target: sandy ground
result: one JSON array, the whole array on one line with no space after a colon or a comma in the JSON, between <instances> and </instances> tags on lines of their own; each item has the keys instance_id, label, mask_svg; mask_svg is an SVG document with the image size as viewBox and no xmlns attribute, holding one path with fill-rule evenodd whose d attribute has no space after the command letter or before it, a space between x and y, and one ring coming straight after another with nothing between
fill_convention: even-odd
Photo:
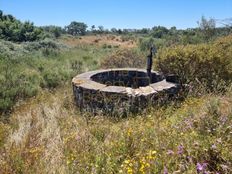
<instances>
[{"instance_id":1,"label":"sandy ground","mask_svg":"<svg viewBox=\"0 0 232 174\"><path fill-rule=\"evenodd\" d=\"M126 41L121 38L121 36L107 35L92 35L90 36L72 37L61 38L60 40L66 44L70 46L77 46L80 44L89 44L101 46L105 44L107 45L123 47L124 48L132 48L136 46L136 41L130 40L126 40Z\"/></svg>"}]
</instances>

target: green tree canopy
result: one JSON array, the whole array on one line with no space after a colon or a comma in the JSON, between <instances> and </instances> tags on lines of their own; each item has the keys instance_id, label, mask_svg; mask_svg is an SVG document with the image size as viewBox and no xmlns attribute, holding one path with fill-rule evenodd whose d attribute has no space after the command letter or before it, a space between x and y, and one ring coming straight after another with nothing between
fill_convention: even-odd
<instances>
[{"instance_id":1,"label":"green tree canopy","mask_svg":"<svg viewBox=\"0 0 232 174\"><path fill-rule=\"evenodd\" d=\"M169 30L165 27L161 26L155 26L151 29L154 30L152 32L152 36L156 38L161 38L165 35L168 34Z\"/></svg>"},{"instance_id":2,"label":"green tree canopy","mask_svg":"<svg viewBox=\"0 0 232 174\"><path fill-rule=\"evenodd\" d=\"M61 34L65 33L65 31L62 27L58 26L50 25L49 26L45 26L41 27L40 28L49 33L53 34L55 38L57 38L61 36Z\"/></svg>"},{"instance_id":3,"label":"green tree canopy","mask_svg":"<svg viewBox=\"0 0 232 174\"><path fill-rule=\"evenodd\" d=\"M66 29L68 33L75 36L76 35L84 35L86 34L86 30L88 26L84 23L80 22L78 22L74 21L69 24L71 25L66 26Z\"/></svg>"},{"instance_id":4,"label":"green tree canopy","mask_svg":"<svg viewBox=\"0 0 232 174\"><path fill-rule=\"evenodd\" d=\"M22 22L11 15L4 15L2 11L0 11L0 38L2 38L2 39L16 42L31 41L39 40L42 37L43 31L37 27L35 27L33 23L28 21L27 21L23 23Z\"/></svg>"}]
</instances>

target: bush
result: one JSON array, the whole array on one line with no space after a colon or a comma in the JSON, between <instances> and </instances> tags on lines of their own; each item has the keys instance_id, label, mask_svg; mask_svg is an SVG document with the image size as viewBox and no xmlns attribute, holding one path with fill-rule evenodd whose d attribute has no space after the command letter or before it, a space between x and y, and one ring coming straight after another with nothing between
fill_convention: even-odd
<instances>
[{"instance_id":1,"label":"bush","mask_svg":"<svg viewBox=\"0 0 232 174\"><path fill-rule=\"evenodd\" d=\"M33 51L43 49L51 49L58 50L64 46L62 44L58 44L58 43L54 41L49 39L46 39L41 41L35 42L29 42L25 43L25 44L24 48L29 51Z\"/></svg>"},{"instance_id":2,"label":"bush","mask_svg":"<svg viewBox=\"0 0 232 174\"><path fill-rule=\"evenodd\" d=\"M28 42L24 44L23 48L28 51L33 52L39 52L44 56L48 57L49 56L57 56L61 50L65 49L68 47L56 41L50 39L46 39L41 41L35 42Z\"/></svg>"},{"instance_id":3,"label":"bush","mask_svg":"<svg viewBox=\"0 0 232 174\"><path fill-rule=\"evenodd\" d=\"M140 38L139 41L139 47L141 51L148 51L153 44L157 49L158 49L168 45L169 43L164 39L155 39L151 37L147 38Z\"/></svg>"},{"instance_id":4,"label":"bush","mask_svg":"<svg viewBox=\"0 0 232 174\"><path fill-rule=\"evenodd\" d=\"M16 42L33 41L38 40L42 39L44 34L43 30L37 27L35 27L33 23L26 21L27 22L22 22L18 20L11 15L2 15L0 19L1 23L0 24L0 38L10 41Z\"/></svg>"},{"instance_id":5,"label":"bush","mask_svg":"<svg viewBox=\"0 0 232 174\"><path fill-rule=\"evenodd\" d=\"M44 84L41 86L49 88L54 88L58 86L60 84L61 78L59 74L56 70L48 70L43 73Z\"/></svg>"},{"instance_id":6,"label":"bush","mask_svg":"<svg viewBox=\"0 0 232 174\"><path fill-rule=\"evenodd\" d=\"M144 55L139 52L135 50L130 50L124 49L122 50L118 50L105 58L101 63L101 67L104 68L122 68L126 67L143 68L146 64L146 60L144 56Z\"/></svg>"},{"instance_id":7,"label":"bush","mask_svg":"<svg viewBox=\"0 0 232 174\"><path fill-rule=\"evenodd\" d=\"M112 45L103 44L102 48L104 49L108 49L106 48L111 49L112 47Z\"/></svg>"},{"instance_id":8,"label":"bush","mask_svg":"<svg viewBox=\"0 0 232 174\"><path fill-rule=\"evenodd\" d=\"M21 68L18 66L11 60L5 60L4 63L2 62L1 70L0 83L0 112L5 112L11 109L16 102L20 99L25 99L23 98L31 97L36 95L39 89L39 86L41 79L39 75L36 71L28 70L30 69Z\"/></svg>"},{"instance_id":9,"label":"bush","mask_svg":"<svg viewBox=\"0 0 232 174\"><path fill-rule=\"evenodd\" d=\"M182 46L178 46L170 48L164 48L160 50L158 55L157 62L157 68L165 74L170 74L170 73L178 75L183 83L187 83L191 82L199 85L199 83L211 90L214 89L224 88L219 84L225 83L229 83L232 79L232 36L217 40L213 43L209 44L193 45Z\"/></svg>"},{"instance_id":10,"label":"bush","mask_svg":"<svg viewBox=\"0 0 232 174\"><path fill-rule=\"evenodd\" d=\"M0 55L4 56L13 57L11 56L15 57L19 57L29 53L28 50L24 49L22 45L11 42L2 40L0 40Z\"/></svg>"},{"instance_id":11,"label":"bush","mask_svg":"<svg viewBox=\"0 0 232 174\"><path fill-rule=\"evenodd\" d=\"M153 44L154 46L154 41L156 41L152 38L140 38L139 41L139 47L141 51L145 51L149 50L149 49Z\"/></svg>"},{"instance_id":12,"label":"bush","mask_svg":"<svg viewBox=\"0 0 232 174\"><path fill-rule=\"evenodd\" d=\"M131 35L122 35L121 38L122 42L131 41L136 41L136 37Z\"/></svg>"},{"instance_id":13,"label":"bush","mask_svg":"<svg viewBox=\"0 0 232 174\"><path fill-rule=\"evenodd\" d=\"M1 40L0 41L0 55L11 57L19 57L17 58L23 57L26 55L33 55L38 53L42 55L43 56L49 56L54 55L52 56L57 56L61 50L64 50L68 48L68 47L56 41L48 39L44 39L46 40L31 42L26 42L19 44L7 41Z\"/></svg>"}]
</instances>

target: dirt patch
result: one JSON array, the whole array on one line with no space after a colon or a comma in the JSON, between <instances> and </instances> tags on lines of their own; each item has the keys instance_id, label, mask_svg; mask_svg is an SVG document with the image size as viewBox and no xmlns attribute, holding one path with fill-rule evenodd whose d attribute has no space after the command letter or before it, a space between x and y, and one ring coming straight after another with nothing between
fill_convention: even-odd
<instances>
[{"instance_id":1,"label":"dirt patch","mask_svg":"<svg viewBox=\"0 0 232 174\"><path fill-rule=\"evenodd\" d=\"M122 36L108 35L92 35L90 36L71 37L65 38L60 39L61 41L70 46L76 46L82 44L87 44L101 46L105 45L108 46L108 45L121 47L124 48L132 48L136 46L136 41L132 40L125 40L120 37Z\"/></svg>"}]
</instances>

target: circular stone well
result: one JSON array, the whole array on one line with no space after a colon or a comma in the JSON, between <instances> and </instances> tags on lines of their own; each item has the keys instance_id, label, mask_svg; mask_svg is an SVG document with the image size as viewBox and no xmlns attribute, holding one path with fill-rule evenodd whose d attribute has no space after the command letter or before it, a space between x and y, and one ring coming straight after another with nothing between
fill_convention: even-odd
<instances>
[{"instance_id":1,"label":"circular stone well","mask_svg":"<svg viewBox=\"0 0 232 174\"><path fill-rule=\"evenodd\" d=\"M100 111L110 113L124 113L130 111L134 112L143 109L147 106L156 102L161 96L166 95L171 95L175 94L179 91L180 87L177 83L168 82L162 75L157 72L152 71L151 78L148 77L146 70L142 69L128 68L124 68L122 69L111 69L92 71L88 72L78 75L72 79L73 90L76 102L80 109L87 111L96 112Z\"/></svg>"}]
</instances>

